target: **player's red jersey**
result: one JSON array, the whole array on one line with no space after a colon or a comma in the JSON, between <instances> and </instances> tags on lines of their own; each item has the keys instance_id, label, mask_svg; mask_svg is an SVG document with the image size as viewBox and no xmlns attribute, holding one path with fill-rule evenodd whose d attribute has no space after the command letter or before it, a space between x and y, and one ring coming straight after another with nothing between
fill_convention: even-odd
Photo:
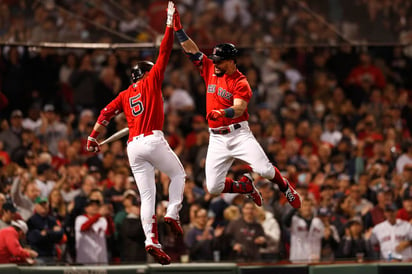
<instances>
[{"instance_id":1,"label":"player's red jersey","mask_svg":"<svg viewBox=\"0 0 412 274\"><path fill-rule=\"evenodd\" d=\"M129 129L129 142L135 136L155 130L162 130L164 121L163 99L161 89L162 83L164 79L164 73L169 59L173 44L173 29L169 27L166 27L165 35L161 43L159 53L158 59L146 78L130 85L128 89L123 91L111 102L106 107L107 109L114 110L115 114L117 114L123 111L126 117Z\"/></svg>"},{"instance_id":2,"label":"player's red jersey","mask_svg":"<svg viewBox=\"0 0 412 274\"><path fill-rule=\"evenodd\" d=\"M217 77L214 73L214 63L203 54L203 59L201 71L201 75L205 81L207 91L206 100L206 110L207 114L213 110L218 109L224 109L233 106L234 98L242 99L247 102L251 99L252 93L250 86L247 81L246 77L237 69L232 75L224 75L221 77ZM208 120L209 127L215 128L232 124L248 120L249 116L247 109L247 107L243 114L239 117L233 119L224 117L220 118L216 121Z\"/></svg>"}]
</instances>

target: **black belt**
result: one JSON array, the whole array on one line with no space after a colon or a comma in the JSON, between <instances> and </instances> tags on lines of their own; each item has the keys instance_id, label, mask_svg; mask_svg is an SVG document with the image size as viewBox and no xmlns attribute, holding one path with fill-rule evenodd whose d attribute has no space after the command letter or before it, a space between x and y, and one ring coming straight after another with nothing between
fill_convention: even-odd
<instances>
[{"instance_id":1,"label":"black belt","mask_svg":"<svg viewBox=\"0 0 412 274\"><path fill-rule=\"evenodd\" d=\"M215 134L220 134L224 135L230 133L231 131L232 130L228 127L224 127L226 128L215 129L211 129L211 132ZM234 130L241 128L241 124L237 124L239 123L233 125Z\"/></svg>"}]
</instances>

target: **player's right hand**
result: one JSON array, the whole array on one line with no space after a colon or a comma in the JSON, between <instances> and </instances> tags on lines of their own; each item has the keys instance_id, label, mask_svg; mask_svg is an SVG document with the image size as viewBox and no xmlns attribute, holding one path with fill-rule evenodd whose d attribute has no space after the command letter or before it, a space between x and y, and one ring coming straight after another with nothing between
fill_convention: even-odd
<instances>
[{"instance_id":1,"label":"player's right hand","mask_svg":"<svg viewBox=\"0 0 412 274\"><path fill-rule=\"evenodd\" d=\"M180 20L180 15L177 9L175 9L175 11L173 21L173 27L175 32L181 30L183 28Z\"/></svg>"},{"instance_id":2,"label":"player's right hand","mask_svg":"<svg viewBox=\"0 0 412 274\"><path fill-rule=\"evenodd\" d=\"M96 139L90 136L88 136L86 149L88 150L86 151L92 152L96 152L100 151L100 147Z\"/></svg>"},{"instance_id":3,"label":"player's right hand","mask_svg":"<svg viewBox=\"0 0 412 274\"><path fill-rule=\"evenodd\" d=\"M225 113L226 112L222 109L218 110L213 110L210 112L208 114L206 118L208 120L212 120L214 121L222 117L224 117Z\"/></svg>"},{"instance_id":4,"label":"player's right hand","mask_svg":"<svg viewBox=\"0 0 412 274\"><path fill-rule=\"evenodd\" d=\"M173 2L171 1L168 2L167 12L167 16L166 25L170 27L173 27L173 19L175 11L175 7Z\"/></svg>"}]
</instances>

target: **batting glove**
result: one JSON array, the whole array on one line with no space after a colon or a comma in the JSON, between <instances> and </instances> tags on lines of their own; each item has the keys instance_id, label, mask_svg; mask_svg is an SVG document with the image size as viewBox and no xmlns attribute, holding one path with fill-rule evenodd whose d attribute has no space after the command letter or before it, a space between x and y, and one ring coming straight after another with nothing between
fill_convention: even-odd
<instances>
[{"instance_id":1,"label":"batting glove","mask_svg":"<svg viewBox=\"0 0 412 274\"><path fill-rule=\"evenodd\" d=\"M167 12L167 16L166 25L170 27L174 26L173 25L173 19L175 11L174 3L171 1L169 1L168 4Z\"/></svg>"},{"instance_id":2,"label":"batting glove","mask_svg":"<svg viewBox=\"0 0 412 274\"><path fill-rule=\"evenodd\" d=\"M98 152L100 151L100 147L96 139L90 136L88 136L86 149L88 150L86 151L93 152Z\"/></svg>"},{"instance_id":3,"label":"batting glove","mask_svg":"<svg viewBox=\"0 0 412 274\"><path fill-rule=\"evenodd\" d=\"M210 112L208 114L206 118L209 120L213 120L214 121L220 118L225 116L225 111L222 109L218 110L213 110Z\"/></svg>"},{"instance_id":4,"label":"batting glove","mask_svg":"<svg viewBox=\"0 0 412 274\"><path fill-rule=\"evenodd\" d=\"M176 32L182 29L183 28L180 20L180 16L178 10L176 9L174 14L173 27L175 32Z\"/></svg>"}]
</instances>

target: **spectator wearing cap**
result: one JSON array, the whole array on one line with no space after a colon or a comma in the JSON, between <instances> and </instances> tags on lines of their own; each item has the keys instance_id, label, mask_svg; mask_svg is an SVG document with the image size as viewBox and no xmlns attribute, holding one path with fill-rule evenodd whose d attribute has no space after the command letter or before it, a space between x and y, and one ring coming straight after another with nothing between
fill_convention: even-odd
<instances>
[{"instance_id":1,"label":"spectator wearing cap","mask_svg":"<svg viewBox=\"0 0 412 274\"><path fill-rule=\"evenodd\" d=\"M85 214L77 217L75 221L76 256L76 262L82 264L96 264L98 263L103 264L108 263L108 256L106 242L106 237L105 237L108 226L106 219L99 213L101 205L100 200L89 199L86 201Z\"/></svg>"},{"instance_id":2,"label":"spectator wearing cap","mask_svg":"<svg viewBox=\"0 0 412 274\"><path fill-rule=\"evenodd\" d=\"M365 216L365 228L368 229L375 226L380 223L384 221L385 221L385 216L384 211L385 205L394 203L394 196L393 191L388 187L384 187L386 188L379 189L376 196L377 200L377 205L368 212Z\"/></svg>"},{"instance_id":3,"label":"spectator wearing cap","mask_svg":"<svg viewBox=\"0 0 412 274\"><path fill-rule=\"evenodd\" d=\"M36 258L38 255L36 251L27 248L23 248L20 243L20 240L23 240L28 230L27 224L23 220L11 221L11 226L1 229L0 230L0 264L11 263L20 263L22 262L33 263L32 258Z\"/></svg>"},{"instance_id":4,"label":"spectator wearing cap","mask_svg":"<svg viewBox=\"0 0 412 274\"><path fill-rule=\"evenodd\" d=\"M340 237L336 228L332 223L331 225L332 210L327 207L320 207L317 212L317 216L322 222L324 226L324 234L322 239L322 243L321 258L323 260L329 261L333 261L340 242Z\"/></svg>"},{"instance_id":5,"label":"spectator wearing cap","mask_svg":"<svg viewBox=\"0 0 412 274\"><path fill-rule=\"evenodd\" d=\"M412 224L412 186L408 186L403 192L402 203L402 208L399 209L396 215L397 218L408 222Z\"/></svg>"},{"instance_id":6,"label":"spectator wearing cap","mask_svg":"<svg viewBox=\"0 0 412 274\"><path fill-rule=\"evenodd\" d=\"M21 110L15 109L17 110L13 110L10 116L10 121L9 119L10 124L9 128L1 132L0 133L0 141L2 141L3 142L5 151L10 155L12 155L12 152L21 145L21 136L23 129L22 124L23 114Z\"/></svg>"},{"instance_id":7,"label":"spectator wearing cap","mask_svg":"<svg viewBox=\"0 0 412 274\"><path fill-rule=\"evenodd\" d=\"M384 210L385 220L374 227L371 234L370 239L372 245L378 244L380 248L380 258L388 260L393 260L406 261L412 259L412 225L408 222L396 218L397 209L395 204L385 204Z\"/></svg>"},{"instance_id":8,"label":"spectator wearing cap","mask_svg":"<svg viewBox=\"0 0 412 274\"><path fill-rule=\"evenodd\" d=\"M37 166L37 176L35 180L36 183L40 191L40 196L44 198L48 197L55 184L55 182L52 178L52 174L53 170L52 166L47 163L42 163Z\"/></svg>"},{"instance_id":9,"label":"spectator wearing cap","mask_svg":"<svg viewBox=\"0 0 412 274\"><path fill-rule=\"evenodd\" d=\"M41 125L36 132L36 134L40 140L43 144L47 144L49 151L52 155L57 155L58 151L57 146L58 148L58 141L61 139L68 139L68 130L67 126L63 123L59 121L59 118L55 111L54 105L46 104L43 109L41 116L42 121Z\"/></svg>"},{"instance_id":10,"label":"spectator wearing cap","mask_svg":"<svg viewBox=\"0 0 412 274\"><path fill-rule=\"evenodd\" d=\"M29 229L27 235L27 241L30 246L39 254L39 262L44 263L55 263L56 251L55 245L60 242L63 236L63 231L62 227L58 224L56 218L53 216L49 215L49 204L47 198L38 197L35 201L35 213L28 219L27 223Z\"/></svg>"},{"instance_id":11,"label":"spectator wearing cap","mask_svg":"<svg viewBox=\"0 0 412 274\"><path fill-rule=\"evenodd\" d=\"M352 258L356 258L357 254L362 253L364 254L364 258L368 258L370 259L374 258L374 253L371 245L369 241L364 237L363 230L363 225L361 220L359 217L355 217L346 223L345 229L345 233L341 240L337 254L337 257L347 259Z\"/></svg>"},{"instance_id":12,"label":"spectator wearing cap","mask_svg":"<svg viewBox=\"0 0 412 274\"><path fill-rule=\"evenodd\" d=\"M26 185L22 193L21 189L22 181L27 179L23 177L16 177L13 181L12 186L10 192L12 200L15 204L17 208L19 213L25 221L33 214L34 206L35 199L40 196L40 191L35 181L31 180L25 183Z\"/></svg>"},{"instance_id":13,"label":"spectator wearing cap","mask_svg":"<svg viewBox=\"0 0 412 274\"><path fill-rule=\"evenodd\" d=\"M2 206L2 214L0 220L0 229L7 227L11 225L11 221L14 220L15 213L17 212L17 208L15 207L13 203L9 202L5 202Z\"/></svg>"}]
</instances>

